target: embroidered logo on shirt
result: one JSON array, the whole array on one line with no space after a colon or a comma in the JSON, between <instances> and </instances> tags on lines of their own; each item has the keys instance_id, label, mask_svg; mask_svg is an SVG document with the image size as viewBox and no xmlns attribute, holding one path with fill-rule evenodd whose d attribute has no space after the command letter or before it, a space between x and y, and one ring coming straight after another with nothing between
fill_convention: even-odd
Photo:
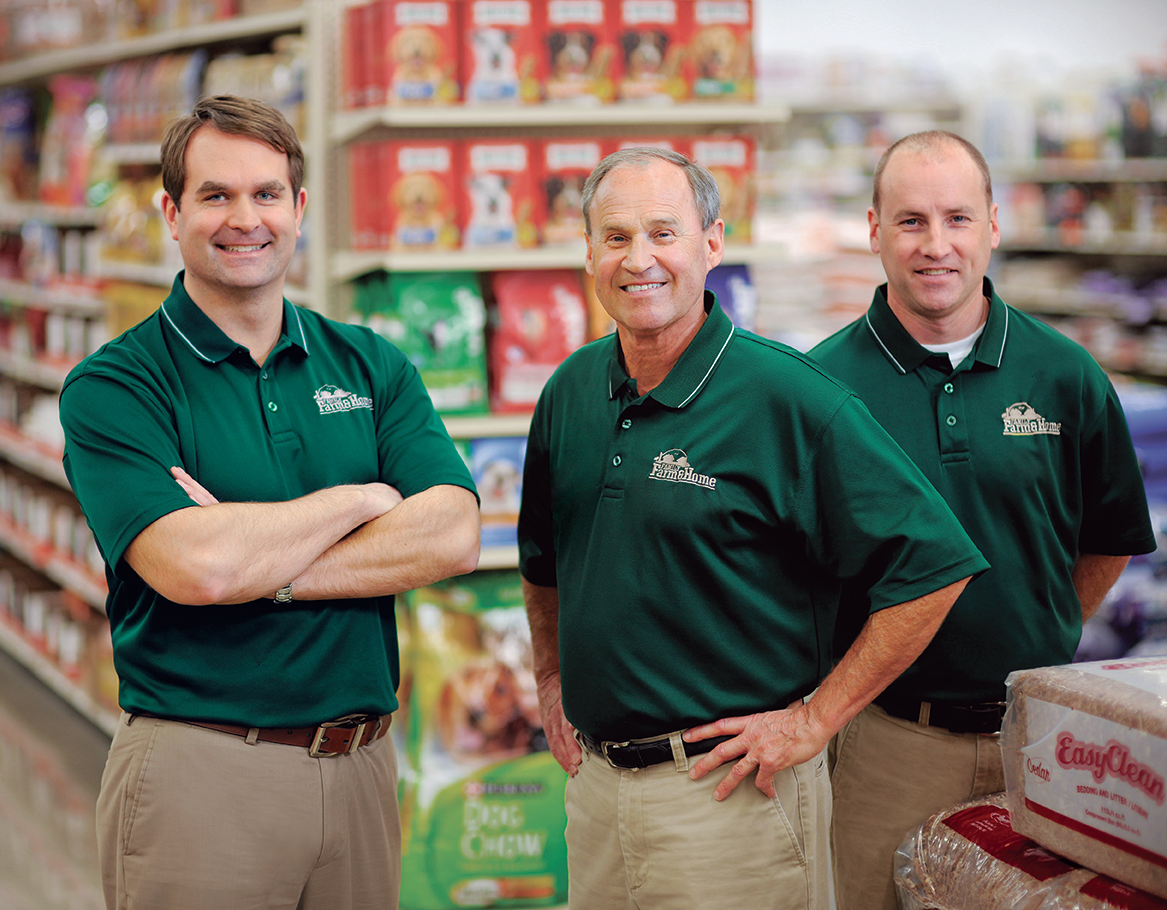
<instances>
[{"instance_id":1,"label":"embroidered logo on shirt","mask_svg":"<svg viewBox=\"0 0 1167 910\"><path fill-rule=\"evenodd\" d=\"M372 399L368 397L362 397L333 385L324 385L314 393L315 400L318 405L320 414L345 412L361 408L372 409Z\"/></svg>"},{"instance_id":2,"label":"embroidered logo on shirt","mask_svg":"<svg viewBox=\"0 0 1167 910\"><path fill-rule=\"evenodd\" d=\"M1001 416L1004 423L1003 436L1060 435L1061 423L1048 421L1039 414L1028 403L1018 402L1009 406Z\"/></svg>"},{"instance_id":3,"label":"embroidered logo on shirt","mask_svg":"<svg viewBox=\"0 0 1167 910\"><path fill-rule=\"evenodd\" d=\"M696 472L689 463L687 454L682 449L670 449L655 457L649 477L653 479L678 483L685 483L713 490L718 480L714 477Z\"/></svg>"}]
</instances>

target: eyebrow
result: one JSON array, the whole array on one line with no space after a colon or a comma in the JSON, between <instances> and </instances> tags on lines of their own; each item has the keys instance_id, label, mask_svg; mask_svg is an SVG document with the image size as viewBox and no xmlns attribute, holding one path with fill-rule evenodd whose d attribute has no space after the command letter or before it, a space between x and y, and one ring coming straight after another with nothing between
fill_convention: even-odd
<instances>
[{"instance_id":1,"label":"eyebrow","mask_svg":"<svg viewBox=\"0 0 1167 910\"><path fill-rule=\"evenodd\" d=\"M226 185L215 181L204 181L195 192L197 196L221 192L229 192L231 188ZM285 184L279 180L270 180L255 187L252 192L283 192L286 188Z\"/></svg>"}]
</instances>

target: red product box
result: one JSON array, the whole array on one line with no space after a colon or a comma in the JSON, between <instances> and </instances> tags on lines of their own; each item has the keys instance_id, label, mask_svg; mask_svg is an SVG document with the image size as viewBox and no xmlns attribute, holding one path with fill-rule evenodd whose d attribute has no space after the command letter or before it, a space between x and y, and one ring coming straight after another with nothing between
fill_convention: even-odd
<instances>
[{"instance_id":1,"label":"red product box","mask_svg":"<svg viewBox=\"0 0 1167 910\"><path fill-rule=\"evenodd\" d=\"M620 101L669 102L687 99L688 90L682 68L687 37L686 26L689 17L684 15L682 0L612 0L618 12L617 19L618 68L617 97Z\"/></svg>"},{"instance_id":2,"label":"red product box","mask_svg":"<svg viewBox=\"0 0 1167 910\"><path fill-rule=\"evenodd\" d=\"M693 138L691 148L691 158L711 171L717 182L721 198L721 216L725 224L725 239L731 243L747 243L751 241L755 207L755 195L753 189L756 155L756 139L745 136L712 136Z\"/></svg>"},{"instance_id":3,"label":"red product box","mask_svg":"<svg viewBox=\"0 0 1167 910\"><path fill-rule=\"evenodd\" d=\"M543 213L541 219L544 245L579 243L584 237L584 226L581 205L583 187L590 173L606 154L605 146L597 139L548 139L541 142L540 167L539 178L542 184Z\"/></svg>"},{"instance_id":4,"label":"red product box","mask_svg":"<svg viewBox=\"0 0 1167 910\"><path fill-rule=\"evenodd\" d=\"M563 360L586 341L587 309L579 272L571 269L491 273L488 280L489 296L493 299L492 324L488 351L491 382L491 410L495 412L528 412L532 410L545 383Z\"/></svg>"},{"instance_id":5,"label":"red product box","mask_svg":"<svg viewBox=\"0 0 1167 910\"><path fill-rule=\"evenodd\" d=\"M463 247L492 247L529 248L537 246L539 241L538 220L542 213L537 177L535 173L533 143L524 139L482 139L462 142L461 169L463 192L462 209L465 213L465 223L462 234Z\"/></svg>"},{"instance_id":6,"label":"red product box","mask_svg":"<svg viewBox=\"0 0 1167 910\"><path fill-rule=\"evenodd\" d=\"M457 165L457 141L386 140L383 167L389 227L389 248L393 250L453 250L460 246L460 212Z\"/></svg>"},{"instance_id":7,"label":"red product box","mask_svg":"<svg viewBox=\"0 0 1167 910\"><path fill-rule=\"evenodd\" d=\"M541 102L543 77L539 22L535 3L530 0L466 0L463 5L461 68L465 104L523 104Z\"/></svg>"},{"instance_id":8,"label":"red product box","mask_svg":"<svg viewBox=\"0 0 1167 910\"><path fill-rule=\"evenodd\" d=\"M458 0L374 0L383 6L380 25L383 47L382 57L385 100L388 105L429 104L449 104L459 101L460 89L457 72L457 49L459 45Z\"/></svg>"},{"instance_id":9,"label":"red product box","mask_svg":"<svg viewBox=\"0 0 1167 910\"><path fill-rule=\"evenodd\" d=\"M545 57L545 100L549 102L606 103L614 101L615 89L614 76L616 60L614 12L606 0L548 0L543 19L543 46Z\"/></svg>"},{"instance_id":10,"label":"red product box","mask_svg":"<svg viewBox=\"0 0 1167 910\"><path fill-rule=\"evenodd\" d=\"M352 142L348 147L350 200L350 244L353 249L362 250L377 249L383 245L384 237L383 214L387 209L381 202L385 196L379 185L384 176L381 166L384 142L379 141Z\"/></svg>"},{"instance_id":11,"label":"red product box","mask_svg":"<svg viewBox=\"0 0 1167 910\"><path fill-rule=\"evenodd\" d=\"M344 13L342 83L340 104L344 109L352 109L364 106L366 85L369 79L367 47L365 37L369 31L369 21L372 4L366 3L346 8Z\"/></svg>"},{"instance_id":12,"label":"red product box","mask_svg":"<svg viewBox=\"0 0 1167 910\"><path fill-rule=\"evenodd\" d=\"M609 153L629 148L640 147L660 148L675 152L689 157L691 153L690 147L691 141L688 137L674 136L626 136L613 142L605 151Z\"/></svg>"},{"instance_id":13,"label":"red product box","mask_svg":"<svg viewBox=\"0 0 1167 910\"><path fill-rule=\"evenodd\" d=\"M688 29L689 37L684 70L691 99L749 102L754 100L754 72L752 3L748 0L696 0L685 5L692 18Z\"/></svg>"}]
</instances>

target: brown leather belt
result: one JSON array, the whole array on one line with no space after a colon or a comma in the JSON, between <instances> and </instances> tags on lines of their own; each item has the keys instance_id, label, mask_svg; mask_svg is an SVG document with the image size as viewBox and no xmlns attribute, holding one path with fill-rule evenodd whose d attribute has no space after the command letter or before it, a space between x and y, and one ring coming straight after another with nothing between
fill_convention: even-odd
<instances>
[{"instance_id":1,"label":"brown leather belt","mask_svg":"<svg viewBox=\"0 0 1167 910\"><path fill-rule=\"evenodd\" d=\"M333 756L352 752L385 735L390 728L392 715L353 715L310 727L292 728L256 728L244 726L165 717L149 714L138 714L137 716L169 720L242 737L251 741L261 741L307 748L311 757Z\"/></svg>"}]
</instances>

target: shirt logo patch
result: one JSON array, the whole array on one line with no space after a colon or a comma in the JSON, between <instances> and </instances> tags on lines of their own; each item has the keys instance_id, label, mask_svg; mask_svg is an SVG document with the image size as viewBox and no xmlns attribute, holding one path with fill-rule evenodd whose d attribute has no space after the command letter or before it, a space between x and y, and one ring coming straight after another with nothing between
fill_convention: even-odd
<instances>
[{"instance_id":1,"label":"shirt logo patch","mask_svg":"<svg viewBox=\"0 0 1167 910\"><path fill-rule=\"evenodd\" d=\"M1039 414L1028 403L1018 402L1009 406L1002 415L1004 425L1003 436L1060 435L1061 423L1048 421Z\"/></svg>"},{"instance_id":2,"label":"shirt logo patch","mask_svg":"<svg viewBox=\"0 0 1167 910\"><path fill-rule=\"evenodd\" d=\"M715 489L717 479L708 475L697 473L689 463L687 454L682 449L671 449L661 453L655 458L649 475L649 479L654 479L678 483L685 483L709 489Z\"/></svg>"},{"instance_id":3,"label":"shirt logo patch","mask_svg":"<svg viewBox=\"0 0 1167 910\"><path fill-rule=\"evenodd\" d=\"M345 412L361 408L372 409L372 399L368 397L362 397L333 385L326 385L321 387L313 394L321 414Z\"/></svg>"}]
</instances>

